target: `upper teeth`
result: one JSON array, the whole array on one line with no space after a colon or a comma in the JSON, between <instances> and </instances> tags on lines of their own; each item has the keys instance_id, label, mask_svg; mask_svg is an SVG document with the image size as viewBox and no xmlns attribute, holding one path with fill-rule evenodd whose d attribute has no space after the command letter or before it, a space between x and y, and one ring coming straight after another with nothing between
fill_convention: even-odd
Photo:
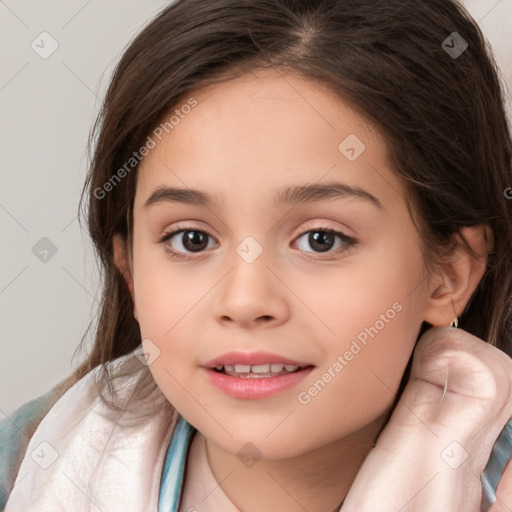
<instances>
[{"instance_id":1,"label":"upper teeth","mask_svg":"<svg viewBox=\"0 0 512 512\"><path fill-rule=\"evenodd\" d=\"M291 365L285 365L275 363L277 364L251 365L238 364L232 365L217 365L215 369L220 370L224 369L226 372L247 373L268 373L270 372L275 373L279 373L284 369L290 372L296 371L301 366Z\"/></svg>"}]
</instances>

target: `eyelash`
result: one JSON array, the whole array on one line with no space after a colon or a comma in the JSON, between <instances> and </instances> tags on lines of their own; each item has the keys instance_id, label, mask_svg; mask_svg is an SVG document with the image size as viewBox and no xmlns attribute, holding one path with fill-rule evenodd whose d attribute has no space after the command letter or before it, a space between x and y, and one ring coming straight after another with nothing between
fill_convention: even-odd
<instances>
[{"instance_id":1,"label":"eyelash","mask_svg":"<svg viewBox=\"0 0 512 512\"><path fill-rule=\"evenodd\" d=\"M191 226L186 226L178 225L175 229L164 234L159 243L165 244L164 248L172 258L183 260L188 260L195 259L195 256L185 256L182 252L173 250L166 242L176 235L184 232L191 231L202 233L212 238L214 237L204 230L197 229ZM335 230L331 228L320 226L315 226L317 227L307 229L297 236L296 240L311 232L318 232L336 235L340 239L345 243L345 246L337 251L328 251L325 253L314 253L317 254L327 254L341 252L345 252L354 247L357 241L353 238L346 235L343 232ZM185 253L188 254L201 254L199 253ZM318 260L322 258L314 258Z\"/></svg>"}]
</instances>

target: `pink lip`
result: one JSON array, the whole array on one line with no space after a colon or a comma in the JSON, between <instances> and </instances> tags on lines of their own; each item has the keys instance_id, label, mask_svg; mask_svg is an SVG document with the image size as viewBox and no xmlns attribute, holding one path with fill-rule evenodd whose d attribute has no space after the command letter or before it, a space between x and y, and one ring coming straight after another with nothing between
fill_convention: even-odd
<instances>
[{"instance_id":1,"label":"pink lip","mask_svg":"<svg viewBox=\"0 0 512 512\"><path fill-rule=\"evenodd\" d=\"M308 366L312 364L305 362L300 362L288 359L276 354L262 351L252 352L247 352L233 351L220 356L203 364L203 367L208 368L214 368L219 365L236 365L234 364L254 365L271 364L273 363L300 366Z\"/></svg>"},{"instance_id":2,"label":"pink lip","mask_svg":"<svg viewBox=\"0 0 512 512\"><path fill-rule=\"evenodd\" d=\"M243 378L223 374L209 368L204 368L212 384L231 397L247 399L258 399L265 398L286 390L296 385L308 376L314 367L311 365L303 369L289 374L276 377L271 377L251 378L247 377Z\"/></svg>"}]
</instances>

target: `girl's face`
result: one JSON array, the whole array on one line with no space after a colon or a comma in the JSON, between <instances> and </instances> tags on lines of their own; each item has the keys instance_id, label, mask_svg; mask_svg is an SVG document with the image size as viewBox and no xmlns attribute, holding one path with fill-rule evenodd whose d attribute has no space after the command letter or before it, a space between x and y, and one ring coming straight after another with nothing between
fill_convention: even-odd
<instances>
[{"instance_id":1,"label":"girl's face","mask_svg":"<svg viewBox=\"0 0 512 512\"><path fill-rule=\"evenodd\" d=\"M180 109L172 126L140 164L134 208L133 277L136 314L153 376L161 390L178 411L211 441L234 455L250 441L265 459L291 457L328 444L380 422L391 407L423 321L430 292L417 234L406 205L404 189L388 164L385 144L374 128L328 90L293 73L282 75L270 70L202 89L182 102L195 107ZM283 358L311 366L294 377L292 387L254 396L224 391L212 383L205 364L235 350L247 354L261 351L272 353L276 364ZM198 200L199 194L154 192L165 187L197 190L209 197L208 202ZM254 390L258 379L224 377ZM330 187L307 194L305 186ZM186 230L162 241L169 232ZM170 255L169 249L179 252L183 259Z\"/></svg>"}]
</instances>

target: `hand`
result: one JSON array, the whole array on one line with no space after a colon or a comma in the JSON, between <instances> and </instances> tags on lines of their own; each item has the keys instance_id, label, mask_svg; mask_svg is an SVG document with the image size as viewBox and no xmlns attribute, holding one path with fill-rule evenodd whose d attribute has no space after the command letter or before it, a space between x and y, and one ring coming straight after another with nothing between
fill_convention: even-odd
<instances>
[{"instance_id":1,"label":"hand","mask_svg":"<svg viewBox=\"0 0 512 512\"><path fill-rule=\"evenodd\" d=\"M410 376L401 398L392 415L358 473L341 510L347 512L399 511L406 512L479 512L482 492L480 477L489 459L493 445L512 414L512 360L507 354L462 330L444 327L430 329L420 338L414 353Z\"/></svg>"}]
</instances>

